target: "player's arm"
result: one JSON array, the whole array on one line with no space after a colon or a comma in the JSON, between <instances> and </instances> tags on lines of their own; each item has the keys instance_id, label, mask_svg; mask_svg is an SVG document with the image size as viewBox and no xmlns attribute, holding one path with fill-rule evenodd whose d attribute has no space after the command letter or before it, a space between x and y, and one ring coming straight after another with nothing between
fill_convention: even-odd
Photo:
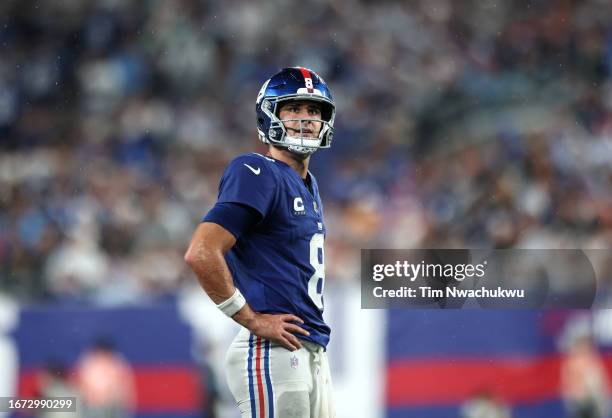
<instances>
[{"instance_id":1,"label":"player's arm","mask_svg":"<svg viewBox=\"0 0 612 418\"><path fill-rule=\"evenodd\" d=\"M220 225L212 222L203 222L197 227L185 256L185 260L195 273L200 284L215 304L219 305L233 296L236 291L231 274L224 257L225 252L231 249L236 241L236 236ZM274 315L257 313L252 310L248 302L232 316L234 320L258 336L278 343L288 349L293 351L302 347L301 343L291 332L308 336L309 332L291 322L304 322L295 315L283 314Z\"/></svg>"},{"instance_id":2,"label":"player's arm","mask_svg":"<svg viewBox=\"0 0 612 418\"><path fill-rule=\"evenodd\" d=\"M224 253L233 247L236 241L235 237L228 231L224 228L214 223L206 222L202 222L197 228L194 233L190 244L185 256L185 260L195 273L201 286L212 300L217 305L228 299L234 294L235 290L232 278L224 258Z\"/></svg>"}]
</instances>

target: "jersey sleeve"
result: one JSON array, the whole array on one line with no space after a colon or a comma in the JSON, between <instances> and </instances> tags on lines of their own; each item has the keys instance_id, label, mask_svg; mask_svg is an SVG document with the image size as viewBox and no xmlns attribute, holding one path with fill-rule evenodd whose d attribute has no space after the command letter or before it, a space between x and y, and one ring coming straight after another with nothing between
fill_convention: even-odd
<instances>
[{"instance_id":1,"label":"jersey sleeve","mask_svg":"<svg viewBox=\"0 0 612 418\"><path fill-rule=\"evenodd\" d=\"M255 155L248 155L238 157L231 162L225 171L222 177L219 188L218 203L236 203L247 206L255 210L264 218L270 210L276 194L277 184L274 174L264 159Z\"/></svg>"},{"instance_id":2,"label":"jersey sleeve","mask_svg":"<svg viewBox=\"0 0 612 418\"><path fill-rule=\"evenodd\" d=\"M210 222L215 223L223 227L233 235L237 240L245 233L256 225L262 219L260 213L253 208L236 203L218 203L203 217L202 222Z\"/></svg>"}]
</instances>

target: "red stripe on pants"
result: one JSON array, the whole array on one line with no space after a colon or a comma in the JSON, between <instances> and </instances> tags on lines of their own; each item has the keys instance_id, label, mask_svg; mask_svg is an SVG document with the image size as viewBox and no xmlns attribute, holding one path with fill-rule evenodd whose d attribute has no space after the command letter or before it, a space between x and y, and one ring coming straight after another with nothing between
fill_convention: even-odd
<instances>
[{"instance_id":1,"label":"red stripe on pants","mask_svg":"<svg viewBox=\"0 0 612 418\"><path fill-rule=\"evenodd\" d=\"M256 356L256 370L258 390L259 402L260 417L263 418L265 417L265 408L264 401L265 403L264 397L262 379L260 364L261 362L261 337L257 337Z\"/></svg>"}]
</instances>

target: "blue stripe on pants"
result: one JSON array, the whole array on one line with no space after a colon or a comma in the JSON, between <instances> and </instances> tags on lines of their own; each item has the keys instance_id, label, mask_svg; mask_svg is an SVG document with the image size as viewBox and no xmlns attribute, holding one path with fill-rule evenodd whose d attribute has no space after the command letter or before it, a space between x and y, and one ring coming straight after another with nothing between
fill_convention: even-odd
<instances>
[{"instance_id":1,"label":"blue stripe on pants","mask_svg":"<svg viewBox=\"0 0 612 418\"><path fill-rule=\"evenodd\" d=\"M250 334L249 341L249 349L247 365L248 381L249 387L249 391L251 407L251 417L256 418L257 412L256 410L255 399L253 380L252 366L253 352L253 334Z\"/></svg>"},{"instance_id":2,"label":"blue stripe on pants","mask_svg":"<svg viewBox=\"0 0 612 418\"><path fill-rule=\"evenodd\" d=\"M270 341L265 341L265 348L264 365L266 381L268 394L268 402L269 418L274 418L274 399L270 375L269 361L270 345Z\"/></svg>"}]
</instances>

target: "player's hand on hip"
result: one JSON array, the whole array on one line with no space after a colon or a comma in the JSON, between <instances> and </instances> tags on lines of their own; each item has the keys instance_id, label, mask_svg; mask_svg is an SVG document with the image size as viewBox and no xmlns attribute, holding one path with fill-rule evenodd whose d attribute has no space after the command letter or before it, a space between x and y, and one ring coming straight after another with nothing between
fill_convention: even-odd
<instances>
[{"instance_id":1,"label":"player's hand on hip","mask_svg":"<svg viewBox=\"0 0 612 418\"><path fill-rule=\"evenodd\" d=\"M251 326L249 327L251 332L258 336L279 344L291 351L294 351L302 348L302 345L297 337L291 333L294 333L309 336L309 332L293 322L303 324L303 320L296 316L291 314L264 314L256 313Z\"/></svg>"}]
</instances>

